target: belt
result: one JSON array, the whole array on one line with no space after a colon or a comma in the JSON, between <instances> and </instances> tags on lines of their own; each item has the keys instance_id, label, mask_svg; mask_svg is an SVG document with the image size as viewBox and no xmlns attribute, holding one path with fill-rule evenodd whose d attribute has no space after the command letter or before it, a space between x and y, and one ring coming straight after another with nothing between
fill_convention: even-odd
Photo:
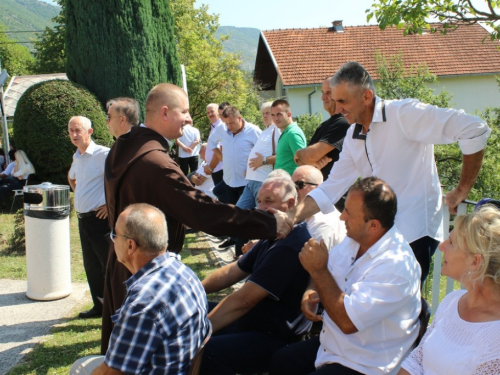
<instances>
[{"instance_id":1,"label":"belt","mask_svg":"<svg viewBox=\"0 0 500 375\"><path fill-rule=\"evenodd\" d=\"M89 211L91 212L81 213L77 212L77 217L80 219L82 219L90 217L94 217L96 215L96 211Z\"/></svg>"}]
</instances>

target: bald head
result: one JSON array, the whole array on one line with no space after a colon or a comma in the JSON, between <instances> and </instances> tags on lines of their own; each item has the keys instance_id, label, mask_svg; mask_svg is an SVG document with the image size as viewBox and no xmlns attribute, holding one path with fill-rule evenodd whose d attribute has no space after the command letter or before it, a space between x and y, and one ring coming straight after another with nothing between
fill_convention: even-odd
<instances>
[{"instance_id":1,"label":"bald head","mask_svg":"<svg viewBox=\"0 0 500 375\"><path fill-rule=\"evenodd\" d=\"M292 180L295 184L297 188L298 194L298 199L301 203L306 197L308 193L316 188L323 182L323 176L320 170L312 166L308 165L298 166L294 172L292 176Z\"/></svg>"},{"instance_id":2,"label":"bald head","mask_svg":"<svg viewBox=\"0 0 500 375\"><path fill-rule=\"evenodd\" d=\"M146 100L146 105L145 126L159 133L165 138L171 140L176 139L182 136L182 127L187 124L191 124L192 122L189 112L189 106L187 96L181 88L172 84L166 83L155 86L149 93Z\"/></svg>"}]
</instances>

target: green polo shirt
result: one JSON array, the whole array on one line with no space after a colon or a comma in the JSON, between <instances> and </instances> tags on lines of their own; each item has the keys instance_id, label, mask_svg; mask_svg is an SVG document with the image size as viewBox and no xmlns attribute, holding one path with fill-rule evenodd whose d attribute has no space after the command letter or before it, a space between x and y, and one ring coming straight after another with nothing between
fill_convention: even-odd
<instances>
[{"instance_id":1,"label":"green polo shirt","mask_svg":"<svg viewBox=\"0 0 500 375\"><path fill-rule=\"evenodd\" d=\"M294 156L296 151L306 147L306 141L305 136L301 128L297 124L296 122L293 122L283 131L279 140L276 152L276 160L274 168L277 169L285 169L291 176L297 167L297 165L294 161Z\"/></svg>"}]
</instances>

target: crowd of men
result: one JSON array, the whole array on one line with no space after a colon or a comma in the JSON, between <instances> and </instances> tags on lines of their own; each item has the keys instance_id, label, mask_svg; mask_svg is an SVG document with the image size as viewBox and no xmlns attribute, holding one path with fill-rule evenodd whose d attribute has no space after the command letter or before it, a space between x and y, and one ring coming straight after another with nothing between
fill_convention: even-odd
<instances>
[{"instance_id":1,"label":"crowd of men","mask_svg":"<svg viewBox=\"0 0 500 375\"><path fill-rule=\"evenodd\" d=\"M72 367L73 374L140 373L186 374L197 351L206 339L200 374L380 374L394 372L413 345L419 332L420 289L428 274L431 258L441 238L441 190L433 154L433 144L458 142L463 154L462 172L457 187L447 194L445 202L452 212L468 196L479 171L490 130L483 120L456 110L439 108L411 99L386 101L376 96L372 78L360 64L350 61L322 83L322 104L331 117L320 125L307 146L304 133L293 119L289 102L281 99L262 105L263 130L243 118L239 109L226 103L208 105L206 109L211 126L207 142L203 144L190 116L187 96L180 87L162 83L153 88L146 99L144 123L139 125L139 105L131 98L116 98L107 103L107 124L116 141L110 150L91 141L91 121L80 115L69 119L68 132L72 143L77 147L68 179L74 191L85 267L94 307L79 314L83 318L102 315L101 355L81 359ZM201 282L180 260L186 226L236 243L235 262L220 268ZM245 284L218 303L207 302L206 295L229 287L243 280ZM168 154L174 141L181 151L178 166ZM314 321L321 325L320 335L304 339ZM104 233L110 232L111 244L106 243Z\"/></svg>"}]
</instances>

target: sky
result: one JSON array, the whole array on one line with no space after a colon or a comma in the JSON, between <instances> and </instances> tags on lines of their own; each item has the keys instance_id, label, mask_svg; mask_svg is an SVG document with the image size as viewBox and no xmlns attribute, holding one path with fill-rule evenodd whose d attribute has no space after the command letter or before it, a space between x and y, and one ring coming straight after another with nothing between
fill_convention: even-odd
<instances>
[{"instance_id":1,"label":"sky","mask_svg":"<svg viewBox=\"0 0 500 375\"><path fill-rule=\"evenodd\" d=\"M219 25L224 26L251 27L263 30L294 28L313 28L331 26L331 22L335 20L342 20L345 26L367 25L365 10L371 7L374 0L251 0L196 0L195 7L205 4L209 6L209 14L219 14ZM370 24L375 24L372 18Z\"/></svg>"},{"instance_id":2,"label":"sky","mask_svg":"<svg viewBox=\"0 0 500 375\"><path fill-rule=\"evenodd\" d=\"M367 25L365 10L371 7L375 0L242 0L196 0L195 7L197 8L204 4L208 5L210 14L219 14L219 25L224 26L251 27L263 30L294 28L313 28L331 26L331 22L335 20L342 20L345 26ZM51 0L41 0L49 3L56 4ZM375 24L372 18L370 24Z\"/></svg>"}]
</instances>

